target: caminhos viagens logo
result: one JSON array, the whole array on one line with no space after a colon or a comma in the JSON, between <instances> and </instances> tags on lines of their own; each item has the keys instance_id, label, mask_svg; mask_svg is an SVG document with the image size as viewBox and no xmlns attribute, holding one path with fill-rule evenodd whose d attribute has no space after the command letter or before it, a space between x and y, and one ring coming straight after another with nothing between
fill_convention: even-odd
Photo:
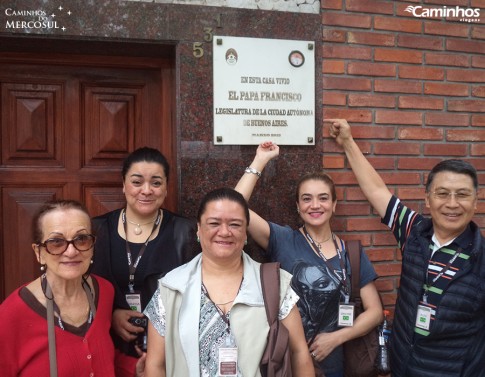
<instances>
[{"instance_id":1,"label":"caminhos viagens logo","mask_svg":"<svg viewBox=\"0 0 485 377\"><path fill-rule=\"evenodd\" d=\"M480 17L481 13L480 8L465 8L457 6L453 7L449 7L445 6L437 8L432 8L424 7L419 5L415 6L410 5L406 7L405 11L413 14L414 17L421 18L450 18L459 20L461 22L480 22Z\"/></svg>"}]
</instances>

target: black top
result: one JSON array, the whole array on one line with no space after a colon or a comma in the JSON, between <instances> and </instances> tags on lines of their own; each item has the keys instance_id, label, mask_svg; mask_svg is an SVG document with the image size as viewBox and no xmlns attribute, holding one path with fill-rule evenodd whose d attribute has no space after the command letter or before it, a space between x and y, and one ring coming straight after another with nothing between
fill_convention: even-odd
<instances>
[{"instance_id":1,"label":"black top","mask_svg":"<svg viewBox=\"0 0 485 377\"><path fill-rule=\"evenodd\" d=\"M183 217L176 215L169 211L163 209L163 216L158 235L148 243L144 253L136 269L134 279L134 290L141 292L142 311L148 303L156 289L158 279L173 269L189 261L197 253L197 247L195 241L195 222ZM121 208L106 214L93 219L95 233L97 237L95 248L93 272L107 279L113 284L115 291L114 308L130 309L125 297L128 292L129 270L125 239L118 234L118 225ZM125 353L136 357L137 355L132 344L128 344L113 333L113 339L116 347ZM136 260L143 243L130 243L129 245L133 260Z\"/></svg>"}]
</instances>

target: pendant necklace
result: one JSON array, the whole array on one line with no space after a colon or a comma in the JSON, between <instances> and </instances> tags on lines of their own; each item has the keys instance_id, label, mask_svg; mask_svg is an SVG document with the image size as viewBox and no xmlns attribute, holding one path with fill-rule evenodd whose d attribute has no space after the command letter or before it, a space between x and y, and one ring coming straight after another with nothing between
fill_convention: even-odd
<instances>
[{"instance_id":1,"label":"pendant necklace","mask_svg":"<svg viewBox=\"0 0 485 377\"><path fill-rule=\"evenodd\" d=\"M127 220L130 224L135 225L135 227L133 231L136 236L137 234L137 236L143 233L143 231L141 227L142 226L150 224L156 221L157 217L156 218L150 221L151 222L143 223L136 223L127 219Z\"/></svg>"}]
</instances>

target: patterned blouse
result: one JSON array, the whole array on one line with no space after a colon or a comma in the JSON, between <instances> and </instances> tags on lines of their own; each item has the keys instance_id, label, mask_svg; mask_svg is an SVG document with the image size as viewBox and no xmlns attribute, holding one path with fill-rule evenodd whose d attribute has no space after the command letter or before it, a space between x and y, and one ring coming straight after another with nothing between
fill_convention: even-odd
<instances>
[{"instance_id":1,"label":"patterned blouse","mask_svg":"<svg viewBox=\"0 0 485 377\"><path fill-rule=\"evenodd\" d=\"M201 289L200 302L199 335L199 355L200 377L210 377L218 375L218 356L219 348L224 347L232 347L237 346L229 331L228 327L230 311L225 314L226 320L222 318L214 303L204 294L203 289ZM145 310L145 314L149 317L153 325L161 336L165 336L166 316L166 312L160 297L160 288L158 288ZM278 315L279 320L285 319L295 305L299 298L289 285ZM238 377L242 376L241 372L238 370Z\"/></svg>"}]
</instances>

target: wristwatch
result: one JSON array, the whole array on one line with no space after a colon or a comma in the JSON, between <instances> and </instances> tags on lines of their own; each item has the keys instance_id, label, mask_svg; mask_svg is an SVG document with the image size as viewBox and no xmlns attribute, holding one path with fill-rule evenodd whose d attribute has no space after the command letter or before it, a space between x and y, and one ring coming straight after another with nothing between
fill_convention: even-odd
<instances>
[{"instance_id":1,"label":"wristwatch","mask_svg":"<svg viewBox=\"0 0 485 377\"><path fill-rule=\"evenodd\" d=\"M246 173L250 174L254 174L258 176L259 177L261 177L261 172L260 172L255 169L251 167L246 167L245 172Z\"/></svg>"}]
</instances>

